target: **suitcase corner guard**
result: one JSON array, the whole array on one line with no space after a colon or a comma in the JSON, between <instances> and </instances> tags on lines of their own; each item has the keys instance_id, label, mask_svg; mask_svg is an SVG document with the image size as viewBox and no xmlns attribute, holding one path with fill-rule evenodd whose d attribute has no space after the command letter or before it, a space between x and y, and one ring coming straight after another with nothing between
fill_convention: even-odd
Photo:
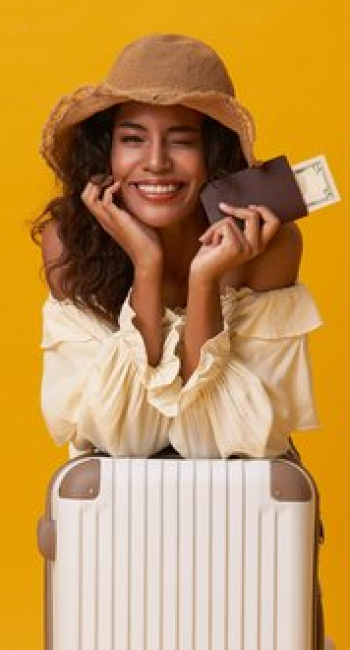
<instances>
[{"instance_id":1,"label":"suitcase corner guard","mask_svg":"<svg viewBox=\"0 0 350 650\"><path fill-rule=\"evenodd\" d=\"M270 487L271 497L277 501L290 502L306 502L312 500L313 491L312 484L306 472L299 466L292 462L280 459L271 461Z\"/></svg>"},{"instance_id":2,"label":"suitcase corner guard","mask_svg":"<svg viewBox=\"0 0 350 650\"><path fill-rule=\"evenodd\" d=\"M66 472L61 481L59 489L59 497L67 499L92 500L97 498L100 492L100 460L97 458L90 458L74 465Z\"/></svg>"}]
</instances>

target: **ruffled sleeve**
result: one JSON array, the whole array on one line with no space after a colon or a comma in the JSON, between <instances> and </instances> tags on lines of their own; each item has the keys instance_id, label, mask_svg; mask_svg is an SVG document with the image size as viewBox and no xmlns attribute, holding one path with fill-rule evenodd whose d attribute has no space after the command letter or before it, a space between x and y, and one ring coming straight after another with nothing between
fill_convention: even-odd
<instances>
[{"instance_id":1,"label":"ruffled sleeve","mask_svg":"<svg viewBox=\"0 0 350 650\"><path fill-rule=\"evenodd\" d=\"M174 394L178 392L179 374L179 362L176 351L181 329L181 318L167 311L163 320L163 333L164 341L162 359L156 368L147 365L147 356L142 337L133 324L134 313L127 298L120 315L120 329L113 331L94 316L77 308L69 301L60 302L51 297L45 303L43 315L44 327L42 345L44 356L44 368L42 386L42 408L49 430L58 444L70 441L79 447L89 440L96 447L115 455L149 456L168 444L169 420L161 416L174 410Z\"/></svg>"},{"instance_id":2,"label":"ruffled sleeve","mask_svg":"<svg viewBox=\"0 0 350 650\"><path fill-rule=\"evenodd\" d=\"M237 291L231 288L222 300L225 325L224 331L203 345L198 366L188 382L181 390L178 401L179 413L171 433L172 444L185 456L205 456L210 449L210 455L225 457L236 454L260 457L283 453L288 447L288 437L293 430L315 428L318 424L314 405L311 373L307 343L307 334L321 325L320 316L308 290L301 284L289 288L260 293L247 289Z\"/></svg>"},{"instance_id":3,"label":"ruffled sleeve","mask_svg":"<svg viewBox=\"0 0 350 650\"><path fill-rule=\"evenodd\" d=\"M227 457L233 454L242 454L256 457L273 456L284 452L288 446L288 438L293 430L315 428L318 423L314 405L307 335L322 323L310 294L302 284L290 288L258 293L249 289L229 290L222 300L224 330L203 345L198 366L187 383L183 384L180 374L180 346L186 316L167 310L162 322L163 342L162 357L157 367L149 367L143 339L133 322L135 315L127 298L120 314L119 328L113 330L90 313L85 313L68 301L59 302L50 296L44 308L42 407L51 434L59 444L69 441L79 448L90 442L94 446L116 456L150 456L171 443L185 457Z\"/></svg>"},{"instance_id":4,"label":"ruffled sleeve","mask_svg":"<svg viewBox=\"0 0 350 650\"><path fill-rule=\"evenodd\" d=\"M128 299L124 304L119 319L123 343L138 372L140 381L147 393L148 403L153 406L162 414L170 417L176 414L176 407L177 397L182 384L179 374L180 368L180 360L176 353L177 348L183 327L183 318L167 308L163 319L163 347L161 360L156 367L149 366L147 360L147 354L142 336L133 323L135 314Z\"/></svg>"}]
</instances>

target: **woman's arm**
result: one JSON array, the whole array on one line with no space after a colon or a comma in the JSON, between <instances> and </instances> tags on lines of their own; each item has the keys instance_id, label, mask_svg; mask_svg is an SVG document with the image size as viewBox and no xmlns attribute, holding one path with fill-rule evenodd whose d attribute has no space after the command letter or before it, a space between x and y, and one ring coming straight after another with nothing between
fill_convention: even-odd
<instances>
[{"instance_id":1,"label":"woman's arm","mask_svg":"<svg viewBox=\"0 0 350 650\"><path fill-rule=\"evenodd\" d=\"M219 287L219 280L225 275L230 278L227 284L235 286L235 277L239 277L239 286L247 286L257 291L265 291L290 286L296 282L302 251L302 237L296 224L287 224L279 228L279 223L275 216L264 208L259 208L259 214L253 211L236 210L232 209L232 215L247 219L244 235L232 221L224 219L209 229L202 239L203 246L191 267L188 296L187 315L184 337L182 361L182 375L186 381L198 365L201 348L208 339L217 335L222 329L222 318ZM260 216L265 220L260 229Z\"/></svg>"},{"instance_id":2,"label":"woman's arm","mask_svg":"<svg viewBox=\"0 0 350 650\"><path fill-rule=\"evenodd\" d=\"M223 322L220 298L219 284L217 281L207 282L203 281L199 275L191 274L189 280L186 323L184 333L182 352L182 365L181 370L182 376L185 381L189 378L198 364L201 349L203 344L209 339L217 335L223 329Z\"/></svg>"},{"instance_id":3,"label":"woman's arm","mask_svg":"<svg viewBox=\"0 0 350 650\"><path fill-rule=\"evenodd\" d=\"M82 200L103 228L124 250L129 255L134 267L134 281L131 296L131 305L136 315L134 323L142 336L150 365L157 366L161 358L163 345L162 334L162 295L161 284L163 264L162 253L157 233L131 216L127 211L116 206L114 200L120 186L120 182L116 181L106 188L102 188L94 183L89 181L82 194Z\"/></svg>"},{"instance_id":4,"label":"woman's arm","mask_svg":"<svg viewBox=\"0 0 350 650\"><path fill-rule=\"evenodd\" d=\"M134 319L134 324L142 336L147 353L149 366L158 366L162 355L163 342L162 337L162 320L163 312L161 282L162 280L162 274L159 269L154 271L147 270L142 269L135 269L134 281L131 296L131 305L136 315Z\"/></svg>"},{"instance_id":5,"label":"woman's arm","mask_svg":"<svg viewBox=\"0 0 350 650\"><path fill-rule=\"evenodd\" d=\"M226 218L210 227L200 239L202 246L192 262L190 270L187 306L187 314L184 332L182 355L182 377L186 381L197 367L202 347L207 340L217 335L222 329L223 323L220 299L220 280L230 268L241 265L251 253L251 247L248 240L231 218Z\"/></svg>"},{"instance_id":6,"label":"woman's arm","mask_svg":"<svg viewBox=\"0 0 350 650\"><path fill-rule=\"evenodd\" d=\"M268 245L262 254L247 262L244 269L244 285L256 291L264 291L292 286L297 280L302 254L303 244L301 231L295 223L289 223L283 225Z\"/></svg>"}]
</instances>

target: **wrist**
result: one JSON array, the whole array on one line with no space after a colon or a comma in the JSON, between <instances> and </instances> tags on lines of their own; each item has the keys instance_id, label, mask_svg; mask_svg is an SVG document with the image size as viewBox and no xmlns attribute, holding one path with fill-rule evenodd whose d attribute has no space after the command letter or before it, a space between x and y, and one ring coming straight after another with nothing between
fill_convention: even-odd
<instances>
[{"instance_id":1,"label":"wrist","mask_svg":"<svg viewBox=\"0 0 350 650\"><path fill-rule=\"evenodd\" d=\"M189 278L189 288L194 287L196 291L211 292L219 292L219 278L213 277L202 272L198 270L191 270Z\"/></svg>"},{"instance_id":2,"label":"wrist","mask_svg":"<svg viewBox=\"0 0 350 650\"><path fill-rule=\"evenodd\" d=\"M161 282L162 277L163 273L163 267L162 260L149 260L149 261L136 264L134 267L134 281L140 281L142 282L147 281L156 282Z\"/></svg>"}]
</instances>

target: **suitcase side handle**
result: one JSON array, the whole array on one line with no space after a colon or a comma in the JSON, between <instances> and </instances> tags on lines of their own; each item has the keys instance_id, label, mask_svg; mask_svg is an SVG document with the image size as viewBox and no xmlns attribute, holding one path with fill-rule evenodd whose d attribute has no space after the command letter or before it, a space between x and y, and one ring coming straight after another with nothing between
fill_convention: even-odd
<instances>
[{"instance_id":1,"label":"suitcase side handle","mask_svg":"<svg viewBox=\"0 0 350 650\"><path fill-rule=\"evenodd\" d=\"M56 558L56 526L55 521L46 519L43 515L39 520L37 528L37 535L38 547L40 552L46 560L54 561Z\"/></svg>"}]
</instances>

